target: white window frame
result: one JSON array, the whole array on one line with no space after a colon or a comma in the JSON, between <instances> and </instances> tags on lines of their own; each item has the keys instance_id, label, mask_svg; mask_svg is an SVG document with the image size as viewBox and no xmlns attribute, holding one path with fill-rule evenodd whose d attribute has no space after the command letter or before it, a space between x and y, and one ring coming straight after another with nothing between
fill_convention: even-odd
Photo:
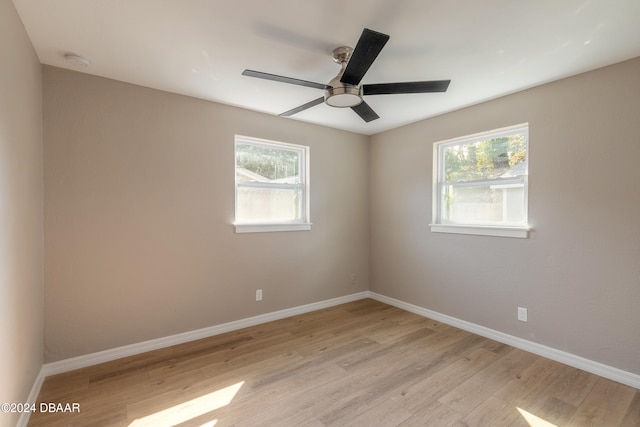
<instances>
[{"instance_id":1,"label":"white window frame","mask_svg":"<svg viewBox=\"0 0 640 427\"><path fill-rule=\"evenodd\" d=\"M528 123L516 125L452 139L436 142L433 147L433 185L432 222L430 226L431 232L442 233L466 234L501 237L528 238L531 228L528 222L528 175L529 153L529 140ZM524 132L526 144L527 174L521 177L480 180L453 184L456 186L501 185L499 186L524 185L524 223L518 224L470 223L448 222L442 221L443 197L443 190L446 185L453 185L444 181L444 149L448 146L469 144L481 140L492 139L510 135Z\"/></svg>"},{"instance_id":2,"label":"white window frame","mask_svg":"<svg viewBox=\"0 0 640 427\"><path fill-rule=\"evenodd\" d=\"M234 179L235 183L234 190L235 196L234 217L236 217L234 224L236 233L269 232L298 231L307 231L311 229L309 202L309 168L310 150L308 146L294 144L240 135L235 135L234 142L234 177L237 160L237 146L240 144L248 144L258 146L264 146L296 151L299 153L299 171L300 183L296 184L282 183L246 182L238 181L235 177ZM236 216L238 204L238 187L243 187L285 189L293 189L300 190L301 196L299 208L301 213L300 219L291 221L238 221Z\"/></svg>"}]
</instances>

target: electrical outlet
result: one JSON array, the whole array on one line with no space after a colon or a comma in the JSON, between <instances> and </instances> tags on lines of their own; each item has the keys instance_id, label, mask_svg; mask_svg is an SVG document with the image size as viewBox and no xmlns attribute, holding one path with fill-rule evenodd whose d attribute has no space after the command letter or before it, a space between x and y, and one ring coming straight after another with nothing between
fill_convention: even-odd
<instances>
[{"instance_id":1,"label":"electrical outlet","mask_svg":"<svg viewBox=\"0 0 640 427\"><path fill-rule=\"evenodd\" d=\"M518 307L517 312L518 321L527 322L527 310L526 308Z\"/></svg>"},{"instance_id":2,"label":"electrical outlet","mask_svg":"<svg viewBox=\"0 0 640 427\"><path fill-rule=\"evenodd\" d=\"M260 289L259 289L257 290L256 291L256 301L262 301L263 293L264 292Z\"/></svg>"}]
</instances>

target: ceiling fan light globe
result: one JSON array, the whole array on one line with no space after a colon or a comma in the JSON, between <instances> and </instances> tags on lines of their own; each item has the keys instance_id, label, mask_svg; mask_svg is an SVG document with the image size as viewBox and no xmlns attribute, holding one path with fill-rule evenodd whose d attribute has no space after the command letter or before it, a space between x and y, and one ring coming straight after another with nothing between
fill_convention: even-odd
<instances>
[{"instance_id":1,"label":"ceiling fan light globe","mask_svg":"<svg viewBox=\"0 0 640 427\"><path fill-rule=\"evenodd\" d=\"M363 100L360 94L359 88L354 86L342 86L340 87L331 87L325 91L325 103L330 106L334 107L343 108L352 107L361 104Z\"/></svg>"}]
</instances>

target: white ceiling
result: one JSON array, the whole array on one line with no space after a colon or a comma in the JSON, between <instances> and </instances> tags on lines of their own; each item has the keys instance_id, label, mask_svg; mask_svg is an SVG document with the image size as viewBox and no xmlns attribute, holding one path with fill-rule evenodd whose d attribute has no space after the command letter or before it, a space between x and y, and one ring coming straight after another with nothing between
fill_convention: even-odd
<instances>
[{"instance_id":1,"label":"white ceiling","mask_svg":"<svg viewBox=\"0 0 640 427\"><path fill-rule=\"evenodd\" d=\"M13 0L42 63L276 115L323 95L321 90L242 76L245 68L326 84L340 69L331 59L331 51L342 44L354 47L364 27L391 35L389 41L361 83L452 79L447 93L367 96L366 101L382 118L365 124L351 109L338 109L321 104L285 120L301 120L369 135L554 80L640 56L640 0L227 0ZM63 60L66 52L81 54L91 60L91 66L82 69Z\"/></svg>"}]
</instances>

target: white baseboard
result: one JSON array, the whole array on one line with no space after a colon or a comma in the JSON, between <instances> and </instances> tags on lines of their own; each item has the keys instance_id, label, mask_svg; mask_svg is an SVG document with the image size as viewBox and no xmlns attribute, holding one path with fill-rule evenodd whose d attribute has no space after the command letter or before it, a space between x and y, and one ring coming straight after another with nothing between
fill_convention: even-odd
<instances>
[{"instance_id":1,"label":"white baseboard","mask_svg":"<svg viewBox=\"0 0 640 427\"><path fill-rule=\"evenodd\" d=\"M640 389L640 375L619 369L572 354L488 328L430 310L402 301L369 291L368 297L399 308L461 329L538 355L627 385Z\"/></svg>"},{"instance_id":2,"label":"white baseboard","mask_svg":"<svg viewBox=\"0 0 640 427\"><path fill-rule=\"evenodd\" d=\"M42 386L45 378L44 369L41 368L36 378L29 395L25 403L31 404L35 405ZM31 412L23 412L20 417L16 426L17 427L27 427L30 418Z\"/></svg>"},{"instance_id":3,"label":"white baseboard","mask_svg":"<svg viewBox=\"0 0 640 427\"><path fill-rule=\"evenodd\" d=\"M196 330L107 350L49 363L43 365L44 376L48 376L66 372L150 351L155 350L221 334L264 323L330 307L345 303L367 298L369 295L368 291L349 295L291 308L226 323Z\"/></svg>"}]
</instances>

